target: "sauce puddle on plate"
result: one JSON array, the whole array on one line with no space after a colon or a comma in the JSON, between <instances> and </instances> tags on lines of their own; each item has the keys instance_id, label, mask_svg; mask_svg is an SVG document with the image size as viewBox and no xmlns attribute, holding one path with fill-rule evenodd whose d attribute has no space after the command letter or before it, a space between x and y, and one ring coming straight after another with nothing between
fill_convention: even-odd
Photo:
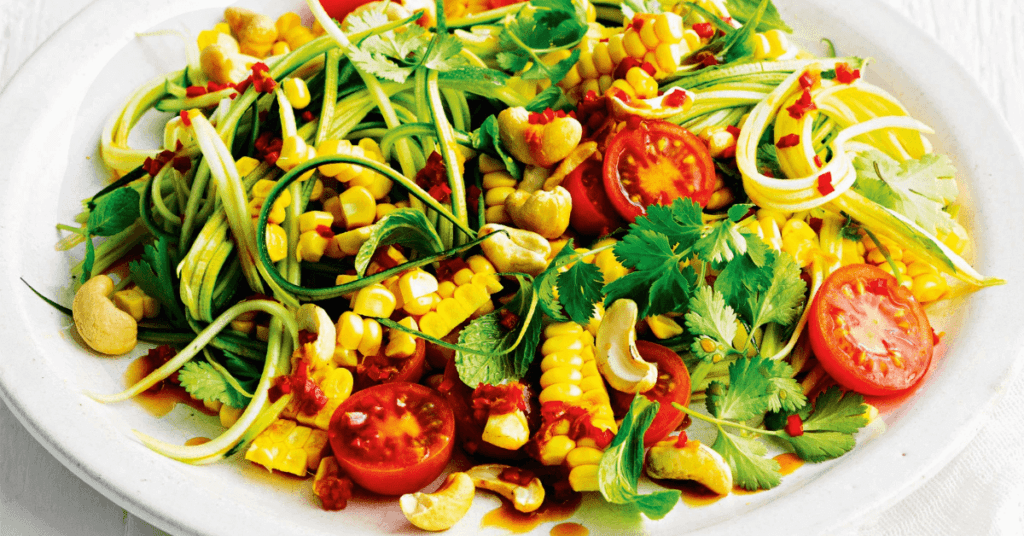
<instances>
[{"instance_id":1,"label":"sauce puddle on plate","mask_svg":"<svg viewBox=\"0 0 1024 536\"><path fill-rule=\"evenodd\" d=\"M532 530L542 523L565 520L577 510L582 500L582 494L573 494L572 498L564 502L553 502L545 501L537 511L529 513L518 512L509 501L503 499L501 506L485 514L481 522L481 527L494 527L503 529L513 533L524 533ZM587 532L558 533L558 536L584 536L590 532L586 528L580 527ZM563 525L576 525L573 523L563 523Z\"/></svg>"},{"instance_id":2,"label":"sauce puddle on plate","mask_svg":"<svg viewBox=\"0 0 1024 536\"><path fill-rule=\"evenodd\" d=\"M589 529L580 524L572 522L566 522L553 526L550 532L550 536L589 536Z\"/></svg>"},{"instance_id":3,"label":"sauce puddle on plate","mask_svg":"<svg viewBox=\"0 0 1024 536\"><path fill-rule=\"evenodd\" d=\"M181 385L167 379L134 397L134 400L155 417L162 417L171 412L176 404L180 403L185 404L207 415L217 415L218 413L206 407L202 402L191 397ZM130 387L164 364L159 357L154 356L155 352L151 352L136 359L129 365L123 376L126 386Z\"/></svg>"}]
</instances>

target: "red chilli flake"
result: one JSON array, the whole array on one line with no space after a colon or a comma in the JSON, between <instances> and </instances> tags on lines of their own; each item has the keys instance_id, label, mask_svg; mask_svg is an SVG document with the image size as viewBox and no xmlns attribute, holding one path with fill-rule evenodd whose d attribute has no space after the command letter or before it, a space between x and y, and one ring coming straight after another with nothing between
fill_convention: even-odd
<instances>
[{"instance_id":1,"label":"red chilli flake","mask_svg":"<svg viewBox=\"0 0 1024 536\"><path fill-rule=\"evenodd\" d=\"M308 375L308 364L304 359L299 361L296 372L290 375L276 378L268 394L271 401L275 401L283 395L293 393L297 408L301 414L310 415L315 414L326 405L328 400L322 390Z\"/></svg>"},{"instance_id":2,"label":"red chilli flake","mask_svg":"<svg viewBox=\"0 0 1024 536\"><path fill-rule=\"evenodd\" d=\"M642 29L645 23L645 21L642 17L638 16L634 16L631 23L632 28L635 32L639 33Z\"/></svg>"},{"instance_id":3,"label":"red chilli flake","mask_svg":"<svg viewBox=\"0 0 1024 536\"><path fill-rule=\"evenodd\" d=\"M734 138L738 138L741 132L741 130L737 127L733 125L730 125L726 127L726 131L731 134Z\"/></svg>"},{"instance_id":4,"label":"red chilli flake","mask_svg":"<svg viewBox=\"0 0 1024 536\"><path fill-rule=\"evenodd\" d=\"M705 67L707 67L719 65L719 61L717 59L714 54L708 51L702 51L697 54L697 59L699 63Z\"/></svg>"},{"instance_id":5,"label":"red chilli flake","mask_svg":"<svg viewBox=\"0 0 1024 536\"><path fill-rule=\"evenodd\" d=\"M519 486L524 487L528 486L535 476L531 471L517 467L509 466L502 470L498 478L503 481L518 485Z\"/></svg>"},{"instance_id":6,"label":"red chilli flake","mask_svg":"<svg viewBox=\"0 0 1024 536\"><path fill-rule=\"evenodd\" d=\"M686 95L685 91L677 90L669 92L664 98L662 102L663 106L668 107L682 107L686 101Z\"/></svg>"},{"instance_id":7,"label":"red chilli flake","mask_svg":"<svg viewBox=\"0 0 1024 536\"><path fill-rule=\"evenodd\" d=\"M817 109L817 108L812 99L812 97L809 91L805 89L799 99L791 106L786 108L792 119L801 119L806 112Z\"/></svg>"},{"instance_id":8,"label":"red chilli flake","mask_svg":"<svg viewBox=\"0 0 1024 536\"><path fill-rule=\"evenodd\" d=\"M803 435L804 431L803 429L802 420L799 415L795 414L787 416L787 422L785 426L785 430L787 434L793 437L797 437Z\"/></svg>"},{"instance_id":9,"label":"red chilli flake","mask_svg":"<svg viewBox=\"0 0 1024 536\"><path fill-rule=\"evenodd\" d=\"M649 62L645 61L640 65L641 69L645 71L650 76L654 77L657 71L657 69L654 65Z\"/></svg>"},{"instance_id":10,"label":"red chilli flake","mask_svg":"<svg viewBox=\"0 0 1024 536\"><path fill-rule=\"evenodd\" d=\"M713 37L715 34L715 30L713 26L710 22L705 22L703 23L698 23L693 25L693 30L703 39L707 39Z\"/></svg>"},{"instance_id":11,"label":"red chilli flake","mask_svg":"<svg viewBox=\"0 0 1024 536\"><path fill-rule=\"evenodd\" d=\"M830 172L826 172L817 178L817 190L822 196L826 196L834 192L835 190L832 184L832 177Z\"/></svg>"},{"instance_id":12,"label":"red chilli flake","mask_svg":"<svg viewBox=\"0 0 1024 536\"><path fill-rule=\"evenodd\" d=\"M322 237L327 240L332 240L335 235L331 228L329 226L319 225L315 228L315 232Z\"/></svg>"},{"instance_id":13,"label":"red chilli flake","mask_svg":"<svg viewBox=\"0 0 1024 536\"><path fill-rule=\"evenodd\" d=\"M814 162L816 166L821 167L824 165L819 155L815 154L813 161Z\"/></svg>"},{"instance_id":14,"label":"red chilli flake","mask_svg":"<svg viewBox=\"0 0 1024 536\"><path fill-rule=\"evenodd\" d=\"M499 314L500 318L498 323L503 327L508 330L513 330L518 325L520 320L519 316L506 309L502 309Z\"/></svg>"},{"instance_id":15,"label":"red chilli flake","mask_svg":"<svg viewBox=\"0 0 1024 536\"><path fill-rule=\"evenodd\" d=\"M173 159L172 164L173 168L182 174L186 174L191 168L191 159L185 156L178 156Z\"/></svg>"},{"instance_id":16,"label":"red chilli flake","mask_svg":"<svg viewBox=\"0 0 1024 536\"><path fill-rule=\"evenodd\" d=\"M474 390L471 396L471 403L475 419L479 422L485 422L490 415L502 415L512 413L518 410L525 412L528 404L527 400L528 396L525 386L517 381L498 385L481 384Z\"/></svg>"},{"instance_id":17,"label":"red chilli flake","mask_svg":"<svg viewBox=\"0 0 1024 536\"><path fill-rule=\"evenodd\" d=\"M803 89L808 90L814 87L820 81L820 77L814 73L806 71L800 76L799 81L800 85Z\"/></svg>"},{"instance_id":18,"label":"red chilli flake","mask_svg":"<svg viewBox=\"0 0 1024 536\"><path fill-rule=\"evenodd\" d=\"M301 117L304 121L308 122L312 122L315 118L314 114L310 111L309 110L305 110L301 115Z\"/></svg>"},{"instance_id":19,"label":"red chilli flake","mask_svg":"<svg viewBox=\"0 0 1024 536\"><path fill-rule=\"evenodd\" d=\"M841 83L846 84L850 84L860 78L860 69L852 70L848 64L844 63L840 63L836 65L836 80Z\"/></svg>"},{"instance_id":20,"label":"red chilli flake","mask_svg":"<svg viewBox=\"0 0 1024 536\"><path fill-rule=\"evenodd\" d=\"M782 137L779 140L776 144L776 147L780 149L793 147L797 146L800 142L800 136L794 133L793 134L789 134Z\"/></svg>"},{"instance_id":21,"label":"red chilli flake","mask_svg":"<svg viewBox=\"0 0 1024 536\"><path fill-rule=\"evenodd\" d=\"M675 445L677 448L681 448L685 447L687 442L688 442L688 438L687 433L684 431L679 434L676 440Z\"/></svg>"},{"instance_id":22,"label":"red chilli flake","mask_svg":"<svg viewBox=\"0 0 1024 536\"><path fill-rule=\"evenodd\" d=\"M186 97L192 98L204 95L208 92L207 88L200 86L190 86L185 89Z\"/></svg>"},{"instance_id":23,"label":"red chilli flake","mask_svg":"<svg viewBox=\"0 0 1024 536\"><path fill-rule=\"evenodd\" d=\"M179 116L181 120L183 125L187 127L192 126L191 119L189 116L188 111L184 110L179 111Z\"/></svg>"}]
</instances>

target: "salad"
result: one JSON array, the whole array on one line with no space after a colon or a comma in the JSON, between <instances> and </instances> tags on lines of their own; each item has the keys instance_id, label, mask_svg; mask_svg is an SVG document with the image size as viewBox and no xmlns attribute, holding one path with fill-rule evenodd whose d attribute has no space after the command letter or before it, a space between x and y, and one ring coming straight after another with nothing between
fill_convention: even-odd
<instances>
[{"instance_id":1,"label":"salad","mask_svg":"<svg viewBox=\"0 0 1024 536\"><path fill-rule=\"evenodd\" d=\"M925 306L1000 281L977 273L962 257L969 239L956 220L956 172L948 158L932 153L923 126L894 98L862 78L867 60L798 50L771 2L595 3L535 0L528 3L310 5L313 25L292 12L273 17L233 7L225 11L226 22L189 40L188 65L140 87L103 129L101 155L121 178L86 201L79 227L59 226L86 249L71 313L83 341L98 352L122 356L145 340L155 370L120 394L93 396L110 404L175 383L218 414L225 431L208 442L181 446L139 435L153 451L194 464L234 458L309 479L321 507L342 510L355 487L395 497L410 523L427 530L449 529L463 516L480 488L501 494L523 513L582 492L594 492L658 520L680 502L672 481L693 480L717 494L776 487L783 476L768 447L817 463L854 449L854 434L876 415L864 397L905 393L925 377L937 342ZM135 150L126 142L135 123L150 109L168 113L162 151ZM457 448L474 461L431 491ZM643 493L637 485L643 472L665 488ZM127 275L115 281L103 273L127 259ZM690 438L686 427L701 420L710 433Z\"/></svg>"}]
</instances>

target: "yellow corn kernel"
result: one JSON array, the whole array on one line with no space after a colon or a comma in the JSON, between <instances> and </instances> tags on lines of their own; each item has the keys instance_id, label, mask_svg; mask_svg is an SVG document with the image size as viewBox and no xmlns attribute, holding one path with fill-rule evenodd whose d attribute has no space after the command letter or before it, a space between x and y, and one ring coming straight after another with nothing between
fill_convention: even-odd
<instances>
[{"instance_id":1,"label":"yellow corn kernel","mask_svg":"<svg viewBox=\"0 0 1024 536\"><path fill-rule=\"evenodd\" d=\"M278 182L274 180L265 179L261 179L252 186L251 195L253 199L264 200L267 198ZM290 203L290 192L287 190L282 190L281 195L277 198L280 199L286 195L289 195L289 205ZM240 165L244 158L249 158L244 156L242 160L241 158L236 165Z\"/></svg>"},{"instance_id":2,"label":"yellow corn kernel","mask_svg":"<svg viewBox=\"0 0 1024 536\"><path fill-rule=\"evenodd\" d=\"M357 349L360 354L365 355L375 355L379 352L382 342L382 329L380 324L374 318L365 318L363 321L363 333L359 345Z\"/></svg>"},{"instance_id":3,"label":"yellow corn kernel","mask_svg":"<svg viewBox=\"0 0 1024 536\"><path fill-rule=\"evenodd\" d=\"M539 381L542 389L559 384L571 384L579 386L583 378L581 373L579 367L567 366L558 366L550 369L543 373ZM582 386L579 390L583 391Z\"/></svg>"},{"instance_id":4,"label":"yellow corn kernel","mask_svg":"<svg viewBox=\"0 0 1024 536\"><path fill-rule=\"evenodd\" d=\"M364 332L364 325L363 318L356 314L349 311L341 313L336 323L336 327L337 345L349 350L356 350L360 345Z\"/></svg>"},{"instance_id":5,"label":"yellow corn kernel","mask_svg":"<svg viewBox=\"0 0 1024 536\"><path fill-rule=\"evenodd\" d=\"M539 461L544 465L552 466L561 464L572 450L576 448L576 443L572 439L565 435L555 435L543 443L539 449Z\"/></svg>"},{"instance_id":6,"label":"yellow corn kernel","mask_svg":"<svg viewBox=\"0 0 1024 536\"><path fill-rule=\"evenodd\" d=\"M878 268L885 272L895 276L892 270L892 266L888 262L878 265ZM898 273L902 275L906 273L906 266L903 262L899 261L894 261Z\"/></svg>"},{"instance_id":7,"label":"yellow corn kernel","mask_svg":"<svg viewBox=\"0 0 1024 536\"><path fill-rule=\"evenodd\" d=\"M315 231L309 231L300 234L298 244L296 248L296 259L300 261L315 262L319 262L326 250L329 240L319 233Z\"/></svg>"},{"instance_id":8,"label":"yellow corn kernel","mask_svg":"<svg viewBox=\"0 0 1024 536\"><path fill-rule=\"evenodd\" d=\"M457 300L454 298L444 298L436 305L436 313L439 314L444 321L449 331L457 326L469 317L472 311L467 309Z\"/></svg>"},{"instance_id":9,"label":"yellow corn kernel","mask_svg":"<svg viewBox=\"0 0 1024 536\"><path fill-rule=\"evenodd\" d=\"M353 146L349 140L328 139L323 141L317 146L316 153L317 157L341 155L360 157L367 157L364 151L361 147ZM332 163L318 166L318 169L322 175L336 178L341 182L346 183L363 172L364 168L355 164L347 163Z\"/></svg>"},{"instance_id":10,"label":"yellow corn kernel","mask_svg":"<svg viewBox=\"0 0 1024 536\"><path fill-rule=\"evenodd\" d=\"M874 264L881 264L886 262L884 255L880 249L876 248L870 251L869 251L866 257L867 262ZM899 261L903 260L903 250L898 247L894 247L890 248L887 248L890 256L894 261Z\"/></svg>"},{"instance_id":11,"label":"yellow corn kernel","mask_svg":"<svg viewBox=\"0 0 1024 536\"><path fill-rule=\"evenodd\" d=\"M144 315L143 302L143 295L134 289L121 290L114 293L111 298L116 307L132 316L137 322L142 320Z\"/></svg>"},{"instance_id":12,"label":"yellow corn kernel","mask_svg":"<svg viewBox=\"0 0 1024 536\"><path fill-rule=\"evenodd\" d=\"M501 187L497 187L487 190L484 199L486 207L499 206L503 206L506 198L514 192L516 188L503 186Z\"/></svg>"},{"instance_id":13,"label":"yellow corn kernel","mask_svg":"<svg viewBox=\"0 0 1024 536\"><path fill-rule=\"evenodd\" d=\"M277 470L305 477L307 471L313 470L318 466L327 442L326 432L298 425L293 421L285 419L277 419L266 429L257 436L245 454L246 459L263 466L270 470Z\"/></svg>"},{"instance_id":14,"label":"yellow corn kernel","mask_svg":"<svg viewBox=\"0 0 1024 536\"><path fill-rule=\"evenodd\" d=\"M459 286L455 291L453 298L461 304L464 308L472 313L485 305L490 300L488 291L486 287L473 283L468 283Z\"/></svg>"},{"instance_id":15,"label":"yellow corn kernel","mask_svg":"<svg viewBox=\"0 0 1024 536\"><path fill-rule=\"evenodd\" d=\"M497 272L493 264L484 256L479 254L477 255L473 255L466 259L466 262L470 270L476 274L493 274Z\"/></svg>"},{"instance_id":16,"label":"yellow corn kernel","mask_svg":"<svg viewBox=\"0 0 1024 536\"><path fill-rule=\"evenodd\" d=\"M607 43L609 56L613 63L613 64L618 65L628 55L623 44L623 33L616 33L609 37Z\"/></svg>"},{"instance_id":17,"label":"yellow corn kernel","mask_svg":"<svg viewBox=\"0 0 1024 536\"><path fill-rule=\"evenodd\" d=\"M655 336L659 339L666 339L683 334L683 328L672 318L662 315L654 315L647 318L648 325Z\"/></svg>"},{"instance_id":18,"label":"yellow corn kernel","mask_svg":"<svg viewBox=\"0 0 1024 536\"><path fill-rule=\"evenodd\" d=\"M663 43L658 45L654 52L655 60L655 65L662 71L666 73L671 73L676 71L679 67L679 59L683 54L679 49L678 45Z\"/></svg>"},{"instance_id":19,"label":"yellow corn kernel","mask_svg":"<svg viewBox=\"0 0 1024 536\"><path fill-rule=\"evenodd\" d=\"M573 490L578 492L591 491L598 491L600 488L598 482L598 465L588 464L576 467L571 470L568 478L570 486Z\"/></svg>"},{"instance_id":20,"label":"yellow corn kernel","mask_svg":"<svg viewBox=\"0 0 1024 536\"><path fill-rule=\"evenodd\" d=\"M411 270L401 275L398 281L398 288L404 302L408 302L433 293L438 290L438 283L435 277L431 274L422 270Z\"/></svg>"},{"instance_id":21,"label":"yellow corn kernel","mask_svg":"<svg viewBox=\"0 0 1024 536\"><path fill-rule=\"evenodd\" d=\"M932 273L923 273L913 278L911 290L916 300L921 303L928 303L940 299L948 289L948 284L942 276L934 272Z\"/></svg>"},{"instance_id":22,"label":"yellow corn kernel","mask_svg":"<svg viewBox=\"0 0 1024 536\"><path fill-rule=\"evenodd\" d=\"M656 27L656 21L651 18L646 18L640 29L639 34L641 41L648 50L656 48L661 42L657 34Z\"/></svg>"},{"instance_id":23,"label":"yellow corn kernel","mask_svg":"<svg viewBox=\"0 0 1024 536\"><path fill-rule=\"evenodd\" d=\"M511 222L511 219L503 205L487 207L485 211L485 221L488 223L507 224Z\"/></svg>"},{"instance_id":24,"label":"yellow corn kernel","mask_svg":"<svg viewBox=\"0 0 1024 536\"><path fill-rule=\"evenodd\" d=\"M592 52L586 50L582 50L577 63L576 66L582 79L596 79L600 74L594 64Z\"/></svg>"},{"instance_id":25,"label":"yellow corn kernel","mask_svg":"<svg viewBox=\"0 0 1024 536\"><path fill-rule=\"evenodd\" d=\"M647 72L640 67L633 67L626 73L626 81L634 90L637 97L644 99L656 97L658 92L658 83Z\"/></svg>"},{"instance_id":26,"label":"yellow corn kernel","mask_svg":"<svg viewBox=\"0 0 1024 536\"><path fill-rule=\"evenodd\" d=\"M683 40L684 26L683 20L678 14L670 12L658 14L654 21L654 29L658 39L661 42L673 44L678 43Z\"/></svg>"},{"instance_id":27,"label":"yellow corn kernel","mask_svg":"<svg viewBox=\"0 0 1024 536\"><path fill-rule=\"evenodd\" d=\"M219 410L219 420L222 426L229 429L238 419L244 411L244 408L235 408L224 403Z\"/></svg>"},{"instance_id":28,"label":"yellow corn kernel","mask_svg":"<svg viewBox=\"0 0 1024 536\"><path fill-rule=\"evenodd\" d=\"M562 351L553 353L544 357L541 363L541 369L543 373L556 368L569 366L570 367L582 368L584 362L578 352L570 351Z\"/></svg>"},{"instance_id":29,"label":"yellow corn kernel","mask_svg":"<svg viewBox=\"0 0 1024 536\"><path fill-rule=\"evenodd\" d=\"M486 154L481 154L478 158L478 164L479 170L485 177L492 172L502 171L506 171L505 165L501 160Z\"/></svg>"},{"instance_id":30,"label":"yellow corn kernel","mask_svg":"<svg viewBox=\"0 0 1024 536\"><path fill-rule=\"evenodd\" d=\"M354 299L352 308L352 312L364 317L385 318L390 317L396 307L396 299L394 294L381 284L377 283L363 288L359 290Z\"/></svg>"},{"instance_id":31,"label":"yellow corn kernel","mask_svg":"<svg viewBox=\"0 0 1024 536\"><path fill-rule=\"evenodd\" d=\"M586 465L598 465L603 455L603 451L599 449L591 447L582 447L578 446L567 454L565 461L570 468L574 468Z\"/></svg>"},{"instance_id":32,"label":"yellow corn kernel","mask_svg":"<svg viewBox=\"0 0 1024 536\"><path fill-rule=\"evenodd\" d=\"M378 203L376 207L376 221L380 221L382 219L386 217L392 212L398 209L395 205L388 203Z\"/></svg>"},{"instance_id":33,"label":"yellow corn kernel","mask_svg":"<svg viewBox=\"0 0 1024 536\"><path fill-rule=\"evenodd\" d=\"M462 268L455 273L452 277L454 284L458 286L464 285L470 283L474 274L472 270L468 268Z\"/></svg>"},{"instance_id":34,"label":"yellow corn kernel","mask_svg":"<svg viewBox=\"0 0 1024 536\"><path fill-rule=\"evenodd\" d=\"M271 56L277 56L287 54L291 52L291 49L285 41L277 41L272 44L271 50Z\"/></svg>"},{"instance_id":35,"label":"yellow corn kernel","mask_svg":"<svg viewBox=\"0 0 1024 536\"><path fill-rule=\"evenodd\" d=\"M503 168L502 170L489 172L483 175L482 180L482 185L483 189L489 191L496 188L504 187L514 189L518 182L506 171Z\"/></svg>"},{"instance_id":36,"label":"yellow corn kernel","mask_svg":"<svg viewBox=\"0 0 1024 536\"><path fill-rule=\"evenodd\" d=\"M578 337L582 335L583 331L582 327L574 322L564 322L560 323L554 323L549 325L545 328L543 333L545 338L551 338L563 336L569 336Z\"/></svg>"},{"instance_id":37,"label":"yellow corn kernel","mask_svg":"<svg viewBox=\"0 0 1024 536\"><path fill-rule=\"evenodd\" d=\"M347 255L356 255L362 244L368 240L372 230L369 226L360 228L335 235L334 239L342 251Z\"/></svg>"},{"instance_id":38,"label":"yellow corn kernel","mask_svg":"<svg viewBox=\"0 0 1024 536\"><path fill-rule=\"evenodd\" d=\"M277 262L284 259L287 255L287 235L283 228L277 224L268 224L266 227L265 236L268 252L271 262Z\"/></svg>"},{"instance_id":39,"label":"yellow corn kernel","mask_svg":"<svg viewBox=\"0 0 1024 536\"><path fill-rule=\"evenodd\" d=\"M629 269L624 266L615 258L614 253L610 250L606 250L599 253L595 256L594 263L601 271L603 275L605 284L607 284L624 276L629 273Z\"/></svg>"},{"instance_id":40,"label":"yellow corn kernel","mask_svg":"<svg viewBox=\"0 0 1024 536\"><path fill-rule=\"evenodd\" d=\"M275 27L279 35L283 35L287 31L296 26L301 26L301 19L299 15L293 12L287 12L278 17L275 23Z\"/></svg>"},{"instance_id":41,"label":"yellow corn kernel","mask_svg":"<svg viewBox=\"0 0 1024 536\"><path fill-rule=\"evenodd\" d=\"M357 351L346 349L336 344L332 358L333 363L340 367L356 367L359 361Z\"/></svg>"},{"instance_id":42,"label":"yellow corn kernel","mask_svg":"<svg viewBox=\"0 0 1024 536\"><path fill-rule=\"evenodd\" d=\"M921 275L937 273L937 270L933 267L925 262L919 261L915 261L906 263L907 267L907 275L915 278Z\"/></svg>"},{"instance_id":43,"label":"yellow corn kernel","mask_svg":"<svg viewBox=\"0 0 1024 536\"><path fill-rule=\"evenodd\" d=\"M597 95L600 91L600 85L598 79L585 79L580 85L580 94L585 95L592 91Z\"/></svg>"},{"instance_id":44,"label":"yellow corn kernel","mask_svg":"<svg viewBox=\"0 0 1024 536\"><path fill-rule=\"evenodd\" d=\"M753 55L754 59L759 60L770 58L771 46L766 36L761 33L757 33L753 36L754 42L754 53Z\"/></svg>"},{"instance_id":45,"label":"yellow corn kernel","mask_svg":"<svg viewBox=\"0 0 1024 536\"><path fill-rule=\"evenodd\" d=\"M416 350L416 337L411 334L407 333L396 328L389 329L389 341L385 351L385 355L390 358L405 358L413 355ZM400 319L399 324L407 328L414 330L419 329L415 320L411 316Z\"/></svg>"},{"instance_id":46,"label":"yellow corn kernel","mask_svg":"<svg viewBox=\"0 0 1024 536\"><path fill-rule=\"evenodd\" d=\"M703 44L700 37L694 30L690 29L686 29L683 33L683 40L685 43L687 48L687 52L691 52L700 48Z\"/></svg>"},{"instance_id":47,"label":"yellow corn kernel","mask_svg":"<svg viewBox=\"0 0 1024 536\"><path fill-rule=\"evenodd\" d=\"M293 50L297 49L308 42L312 40L314 36L311 30L301 25L291 27L280 37L288 43L289 47Z\"/></svg>"},{"instance_id":48,"label":"yellow corn kernel","mask_svg":"<svg viewBox=\"0 0 1024 536\"><path fill-rule=\"evenodd\" d=\"M355 186L344 191L338 196L342 217L342 221L348 230L371 225L374 221L376 214L376 202L372 194L365 188L361 186Z\"/></svg>"},{"instance_id":49,"label":"yellow corn kernel","mask_svg":"<svg viewBox=\"0 0 1024 536\"><path fill-rule=\"evenodd\" d=\"M539 401L542 405L548 402L564 402L571 405L576 405L584 393L579 386L569 383L554 384L542 390L539 396Z\"/></svg>"},{"instance_id":50,"label":"yellow corn kernel","mask_svg":"<svg viewBox=\"0 0 1024 536\"><path fill-rule=\"evenodd\" d=\"M543 355L553 354L557 352L568 351L578 352L582 350L583 346L580 336L574 335L561 335L557 336L547 337L543 343L541 351Z\"/></svg>"},{"instance_id":51,"label":"yellow corn kernel","mask_svg":"<svg viewBox=\"0 0 1024 536\"><path fill-rule=\"evenodd\" d=\"M622 41L622 45L627 55L636 59L642 59L647 52L647 48L642 41L640 35L631 29L630 29L625 32Z\"/></svg>"},{"instance_id":52,"label":"yellow corn kernel","mask_svg":"<svg viewBox=\"0 0 1024 536\"><path fill-rule=\"evenodd\" d=\"M785 33L778 29L773 29L764 33L764 36L769 46L768 58L778 58L786 53L789 49L789 43Z\"/></svg>"},{"instance_id":53,"label":"yellow corn kernel","mask_svg":"<svg viewBox=\"0 0 1024 536\"><path fill-rule=\"evenodd\" d=\"M393 181L386 177L371 170L367 169L352 179L347 183L351 187L362 187L369 191L376 201L383 199L389 194L393 187Z\"/></svg>"},{"instance_id":54,"label":"yellow corn kernel","mask_svg":"<svg viewBox=\"0 0 1024 536\"><path fill-rule=\"evenodd\" d=\"M302 109L309 105L311 98L309 90L304 80L300 78L292 77L288 77L282 83L282 88L286 98L294 109Z\"/></svg>"},{"instance_id":55,"label":"yellow corn kernel","mask_svg":"<svg viewBox=\"0 0 1024 536\"><path fill-rule=\"evenodd\" d=\"M499 277L493 274L481 273L473 274L471 281L471 284L483 286L486 290L488 294L493 294L502 290L503 286L500 281Z\"/></svg>"},{"instance_id":56,"label":"yellow corn kernel","mask_svg":"<svg viewBox=\"0 0 1024 536\"><path fill-rule=\"evenodd\" d=\"M331 213L322 211L309 211L300 215L299 222L300 232L304 232L313 231L322 226L329 228L333 223L334 218Z\"/></svg>"},{"instance_id":57,"label":"yellow corn kernel","mask_svg":"<svg viewBox=\"0 0 1024 536\"><path fill-rule=\"evenodd\" d=\"M504 449L513 450L519 449L529 441L529 426L524 412L518 409L512 412L503 414L489 414L481 436L481 440Z\"/></svg>"},{"instance_id":58,"label":"yellow corn kernel","mask_svg":"<svg viewBox=\"0 0 1024 536\"><path fill-rule=\"evenodd\" d=\"M404 311L410 315L417 316L421 316L429 312L434 309L441 299L436 292L431 294L411 300L404 301L402 307Z\"/></svg>"},{"instance_id":59,"label":"yellow corn kernel","mask_svg":"<svg viewBox=\"0 0 1024 536\"><path fill-rule=\"evenodd\" d=\"M616 66L611 57L608 44L601 42L595 44L592 54L592 61L597 72L602 75L609 75L613 73Z\"/></svg>"},{"instance_id":60,"label":"yellow corn kernel","mask_svg":"<svg viewBox=\"0 0 1024 536\"><path fill-rule=\"evenodd\" d=\"M246 176L258 167L260 162L252 157L244 156L235 161L236 169L240 177L244 178ZM272 183L275 181L268 181Z\"/></svg>"},{"instance_id":61,"label":"yellow corn kernel","mask_svg":"<svg viewBox=\"0 0 1024 536\"><path fill-rule=\"evenodd\" d=\"M276 166L287 172L291 170L301 163L307 160L309 156L308 146L303 138L297 135L291 135L284 138L282 144L279 157L276 162Z\"/></svg>"},{"instance_id":62,"label":"yellow corn kernel","mask_svg":"<svg viewBox=\"0 0 1024 536\"><path fill-rule=\"evenodd\" d=\"M453 297L455 289L457 288L457 285L451 281L441 281L438 285L437 293L442 299L447 298Z\"/></svg>"}]
</instances>

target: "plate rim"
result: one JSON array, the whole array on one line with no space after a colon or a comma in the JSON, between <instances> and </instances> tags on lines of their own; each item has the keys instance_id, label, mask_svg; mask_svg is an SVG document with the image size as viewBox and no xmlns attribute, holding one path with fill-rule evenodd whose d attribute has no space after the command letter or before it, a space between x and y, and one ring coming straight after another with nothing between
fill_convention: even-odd
<instances>
[{"instance_id":1,"label":"plate rim","mask_svg":"<svg viewBox=\"0 0 1024 536\"><path fill-rule=\"evenodd\" d=\"M187 0L177 2L174 8L159 9L157 2L131 3L129 8L115 0L95 0L59 29L17 69L0 95L0 114L26 115L32 108L21 103L31 101L27 97L39 98L39 92L34 90L30 96L26 79L47 77L45 62L81 59L102 64L94 55L116 50L132 39L128 32L111 27L110 21L123 21L126 27L150 27L173 15L190 10L228 5L227 1L206 2ZM194 516L171 516L142 501L143 495L132 495L128 486L115 488L105 475L97 471L95 456L83 456L69 445L70 438L37 425L43 421L39 409L27 400L23 386L15 387L2 373L10 368L0 359L0 396L37 441L80 478L102 494L164 530L183 533L206 533L215 527ZM985 419L1024 365L1020 359L1012 359L1012 364L995 387L996 391L983 402L974 416L963 423L956 438L935 451L927 461L920 463L915 474L920 477L905 482L883 498L896 501L925 482L962 450L977 433ZM968 80L968 92L983 99L981 107L987 121L995 120L1000 131L1011 132L1005 118L997 112L990 98L982 92L976 80L939 48L937 42L890 7L875 0L867 0L868 11L880 9L899 22L907 33L903 38L918 43L930 44L937 52L935 57L942 60L942 69L952 69L959 79ZM27 299L25 289L16 292L16 274L7 272L16 264L4 258L0 263L0 286L6 295L15 295L23 302ZM29 142L15 138L13 130L0 133L0 161L8 161L8 155L16 155L19 144ZM83 47L69 56L59 45L71 39L101 41L102 47ZM1016 169L1024 169L1020 150L1012 135L1004 138L1010 140L1007 151L1000 150L999 154L1010 155ZM742 520L716 525L698 533L725 531L736 524L750 523L761 508L742 516ZM871 504L844 512L847 521L885 506L880 499ZM8 244L13 231L4 230L0 237L0 246ZM108 21L100 36L92 25L98 21ZM6 324L0 330L6 336L16 336ZM883 446L876 442L865 446L873 451ZM4 192L12 189L5 180L0 185ZM824 0L804 0L808 3L825 4ZM14 106L28 108L19 113ZM0 178L7 174L0 170Z\"/></svg>"}]
</instances>

